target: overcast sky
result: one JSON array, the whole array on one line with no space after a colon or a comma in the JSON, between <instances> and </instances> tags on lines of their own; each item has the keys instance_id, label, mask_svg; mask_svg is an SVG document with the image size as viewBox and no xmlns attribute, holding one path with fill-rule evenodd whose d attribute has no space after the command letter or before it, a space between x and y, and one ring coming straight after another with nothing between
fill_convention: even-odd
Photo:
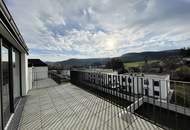
<instances>
[{"instance_id":1,"label":"overcast sky","mask_svg":"<svg viewBox=\"0 0 190 130\"><path fill-rule=\"evenodd\" d=\"M55 61L64 60L70 58L85 58L106 57L119 56L125 53L132 52L153 51L173 49L185 47L190 47L190 0L5 0L6 3L14 19L30 50L30 58L40 58L46 61Z\"/></svg>"}]
</instances>

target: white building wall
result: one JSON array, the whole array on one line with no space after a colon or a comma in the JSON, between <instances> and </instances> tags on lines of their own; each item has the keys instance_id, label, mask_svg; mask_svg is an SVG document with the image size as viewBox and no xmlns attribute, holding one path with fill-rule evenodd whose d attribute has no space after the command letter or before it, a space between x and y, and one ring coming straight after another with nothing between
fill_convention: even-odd
<instances>
[{"instance_id":1,"label":"white building wall","mask_svg":"<svg viewBox=\"0 0 190 130\"><path fill-rule=\"evenodd\" d=\"M145 93L145 89L148 89L148 95L151 96L156 96L154 97L160 98L161 95L162 100L163 99L166 99L170 90L170 82L169 84L170 76L168 75L152 75L136 76L126 75L127 82L127 86L132 86L131 92L137 94L141 94L143 90L144 95ZM158 81L160 85L159 86L155 86L153 85L153 81ZM159 96L154 95L154 91L158 91L160 95ZM148 80L149 84L150 85L146 85L145 83L145 80ZM131 82L129 85L128 78L131 78ZM133 85L134 86L134 90L133 87ZM134 85L132 84L134 83ZM134 79L134 82L133 81ZM129 92L129 89L128 90Z\"/></svg>"},{"instance_id":2,"label":"white building wall","mask_svg":"<svg viewBox=\"0 0 190 130\"><path fill-rule=\"evenodd\" d=\"M21 79L22 91L22 96L28 95L27 94L29 89L28 74L28 58L27 54L23 53L21 53L21 77L22 81Z\"/></svg>"},{"instance_id":3,"label":"white building wall","mask_svg":"<svg viewBox=\"0 0 190 130\"><path fill-rule=\"evenodd\" d=\"M144 80L145 80L148 79L149 83L148 88L149 96L154 96L160 98L161 95L162 100L163 99L166 99L170 90L170 82L169 84L170 76L168 75L144 75ZM157 81L161 84L159 86L155 86L153 85L153 81ZM160 95L158 96L155 96L153 93L153 91L158 91ZM144 81L143 82L144 88L147 88L147 85L144 84Z\"/></svg>"},{"instance_id":4,"label":"white building wall","mask_svg":"<svg viewBox=\"0 0 190 130\"><path fill-rule=\"evenodd\" d=\"M32 70L33 80L40 80L48 78L48 67L44 66L42 67L33 67Z\"/></svg>"},{"instance_id":5,"label":"white building wall","mask_svg":"<svg viewBox=\"0 0 190 130\"><path fill-rule=\"evenodd\" d=\"M48 67L29 67L28 70L28 77L29 87L28 88L29 90L33 88L33 84L35 80L36 81L46 79L48 78Z\"/></svg>"},{"instance_id":6,"label":"white building wall","mask_svg":"<svg viewBox=\"0 0 190 130\"><path fill-rule=\"evenodd\" d=\"M131 93L140 94L145 94L145 90L148 89L148 96L153 97L153 96L159 99L161 98L162 100L166 100L169 92L170 92L170 84L169 79L170 81L170 76L168 75L146 75L139 77L141 76L130 75L124 74L126 75L117 75L110 73L105 73L114 76L119 76L121 77L117 78L118 84L120 79L120 87L122 84L122 78L123 76L126 80L123 85L126 86L127 84L127 90L129 93L130 89L128 88L131 88ZM98 73L93 73L92 72L90 76L89 74L91 73L87 73L85 75L85 80L90 80L94 81L95 79L95 83L98 83L100 79L98 76ZM113 79L111 82L111 86L109 87L115 88L117 87ZM153 81L157 81L159 82L159 86L155 86L153 85ZM147 81L148 79L149 84L148 86L144 83L146 79ZM154 91L157 91L159 94L159 96L154 95ZM131 79L131 83L128 82L129 77ZM108 79L108 75L107 78ZM107 81L108 84L108 80Z\"/></svg>"}]
</instances>

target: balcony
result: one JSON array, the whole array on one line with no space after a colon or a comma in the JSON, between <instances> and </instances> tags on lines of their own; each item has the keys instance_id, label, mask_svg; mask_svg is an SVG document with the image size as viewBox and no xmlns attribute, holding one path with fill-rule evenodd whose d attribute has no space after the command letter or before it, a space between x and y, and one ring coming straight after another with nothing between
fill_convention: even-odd
<instances>
[{"instance_id":1,"label":"balcony","mask_svg":"<svg viewBox=\"0 0 190 130\"><path fill-rule=\"evenodd\" d=\"M33 81L33 88L29 92L23 109L21 118L18 126L18 130L39 130L46 129L85 130L103 130L107 129L120 130L132 129L139 130L143 129L147 130L164 129L180 129L184 130L188 129L190 119L188 115L189 109L185 99L183 105L178 104L176 96L170 103L168 95L166 99L161 98L162 96L158 96L152 95L148 96L140 92L140 89L136 89L134 83L135 77L131 78L131 84L126 83L128 77L122 78L122 75L118 75L95 73L75 70L71 72L71 83L67 82L67 83L58 84L50 78L42 80ZM170 91L175 92L175 87ZM125 83L121 81L122 79L126 82ZM143 85L138 87L143 88ZM114 78L115 75L118 78Z\"/></svg>"},{"instance_id":2,"label":"balcony","mask_svg":"<svg viewBox=\"0 0 190 130\"><path fill-rule=\"evenodd\" d=\"M40 89L34 89L29 92L22 114L18 130L30 130L34 129L37 130L46 129L44 130L51 129L67 129L65 130L71 129L76 130L99 129L97 130L104 129L121 129L119 130L126 129L163 129L149 122L144 120L139 117L127 112L124 107L120 107L109 101L95 95L76 86L70 83L66 83L66 84L54 86L49 87Z\"/></svg>"}]
</instances>

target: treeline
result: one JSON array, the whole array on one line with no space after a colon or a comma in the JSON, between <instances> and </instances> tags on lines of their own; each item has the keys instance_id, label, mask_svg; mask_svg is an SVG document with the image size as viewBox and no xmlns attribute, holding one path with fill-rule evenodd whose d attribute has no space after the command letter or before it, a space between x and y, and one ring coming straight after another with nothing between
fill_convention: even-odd
<instances>
[{"instance_id":1,"label":"treeline","mask_svg":"<svg viewBox=\"0 0 190 130\"><path fill-rule=\"evenodd\" d=\"M118 58L112 58L111 60L106 63L105 68L109 69L113 69L111 70L116 71L120 74L127 72L126 71L124 67L124 65L122 61Z\"/></svg>"},{"instance_id":2,"label":"treeline","mask_svg":"<svg viewBox=\"0 0 190 130\"><path fill-rule=\"evenodd\" d=\"M180 49L180 55L183 57L190 57L190 47L186 47L188 48L184 48Z\"/></svg>"}]
</instances>

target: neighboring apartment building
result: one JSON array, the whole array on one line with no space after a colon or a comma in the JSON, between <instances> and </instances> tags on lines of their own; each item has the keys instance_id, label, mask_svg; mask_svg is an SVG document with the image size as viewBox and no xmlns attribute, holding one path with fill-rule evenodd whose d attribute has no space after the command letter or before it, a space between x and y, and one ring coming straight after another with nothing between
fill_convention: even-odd
<instances>
[{"instance_id":1,"label":"neighboring apartment building","mask_svg":"<svg viewBox=\"0 0 190 130\"><path fill-rule=\"evenodd\" d=\"M17 27L4 2L4 1L0 0L0 53L1 51L0 56L1 61L0 68L0 75L1 73L0 80L0 93L1 97L0 104L0 129L7 129L13 118L14 118L15 112L19 105L22 98L22 96L26 95L28 90L28 79L27 75L28 71L28 60L27 62L28 49Z\"/></svg>"},{"instance_id":2,"label":"neighboring apartment building","mask_svg":"<svg viewBox=\"0 0 190 130\"><path fill-rule=\"evenodd\" d=\"M172 92L171 88L170 87L170 75L166 74L167 75L147 74L141 74L131 73L119 74L112 72L107 72L102 69L103 70L96 71L88 69L86 69L85 72L90 72L85 74L85 79L89 80L93 80L96 82L98 82L100 77L99 74L107 74L106 79L107 77L107 83L110 84L113 89L120 89L122 88L118 88L123 85L128 87L123 87L123 90L133 94L142 94L142 93L146 96L152 98L162 99L162 101L166 101L168 97L170 92Z\"/></svg>"},{"instance_id":3,"label":"neighboring apartment building","mask_svg":"<svg viewBox=\"0 0 190 130\"><path fill-rule=\"evenodd\" d=\"M160 96L162 100L166 100L170 91L171 91L170 86L170 75L165 75L149 74L145 74L141 75L135 74L124 74L128 76L128 85L131 78L131 85L132 87L133 83L132 81L134 77L134 92L135 94L139 93L137 92L142 93L142 90L144 94L145 95L151 97L160 98ZM143 90L141 87L143 83ZM139 86L139 89L138 87L136 86ZM137 89L137 87L138 88L138 92ZM133 93L133 90L131 90L132 91Z\"/></svg>"}]
</instances>

